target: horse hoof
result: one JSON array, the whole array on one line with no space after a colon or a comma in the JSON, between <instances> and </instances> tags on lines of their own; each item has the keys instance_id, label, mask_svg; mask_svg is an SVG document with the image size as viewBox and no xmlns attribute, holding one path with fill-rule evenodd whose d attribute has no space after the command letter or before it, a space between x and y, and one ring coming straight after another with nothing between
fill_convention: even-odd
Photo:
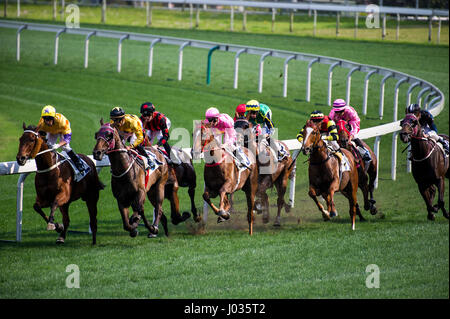
<instances>
[{"instance_id":1,"label":"horse hoof","mask_svg":"<svg viewBox=\"0 0 450 319\"><path fill-rule=\"evenodd\" d=\"M449 214L446 212L444 212L443 215L446 219L449 219Z\"/></svg>"},{"instance_id":2,"label":"horse hoof","mask_svg":"<svg viewBox=\"0 0 450 319\"><path fill-rule=\"evenodd\" d=\"M331 218L330 219L330 214L327 212L323 212L322 214L324 222L325 221L329 221Z\"/></svg>"},{"instance_id":3,"label":"horse hoof","mask_svg":"<svg viewBox=\"0 0 450 319\"><path fill-rule=\"evenodd\" d=\"M280 227L281 225L279 217L278 219L277 217L273 225L275 227Z\"/></svg>"},{"instance_id":4,"label":"horse hoof","mask_svg":"<svg viewBox=\"0 0 450 319\"><path fill-rule=\"evenodd\" d=\"M147 237L150 238L155 238L158 236L155 234L149 233Z\"/></svg>"},{"instance_id":5,"label":"horse hoof","mask_svg":"<svg viewBox=\"0 0 450 319\"><path fill-rule=\"evenodd\" d=\"M50 230L55 230L56 228L55 224L51 223L48 223L47 226L47 230L52 231Z\"/></svg>"},{"instance_id":6,"label":"horse hoof","mask_svg":"<svg viewBox=\"0 0 450 319\"><path fill-rule=\"evenodd\" d=\"M183 212L182 217L182 221L184 221L190 218L191 216L192 215L188 212Z\"/></svg>"},{"instance_id":7,"label":"horse hoof","mask_svg":"<svg viewBox=\"0 0 450 319\"><path fill-rule=\"evenodd\" d=\"M230 218L230 214L227 212L223 211L219 211L218 216L224 219L224 220L228 220Z\"/></svg>"},{"instance_id":8,"label":"horse hoof","mask_svg":"<svg viewBox=\"0 0 450 319\"><path fill-rule=\"evenodd\" d=\"M427 217L428 220L434 221L435 219L435 218L434 214L428 214Z\"/></svg>"},{"instance_id":9,"label":"horse hoof","mask_svg":"<svg viewBox=\"0 0 450 319\"><path fill-rule=\"evenodd\" d=\"M58 237L56 241L56 244L64 244L65 240L64 238L60 237Z\"/></svg>"},{"instance_id":10,"label":"horse hoof","mask_svg":"<svg viewBox=\"0 0 450 319\"><path fill-rule=\"evenodd\" d=\"M55 223L56 231L56 232L60 233L64 231L64 226L61 224Z\"/></svg>"},{"instance_id":11,"label":"horse hoof","mask_svg":"<svg viewBox=\"0 0 450 319\"><path fill-rule=\"evenodd\" d=\"M330 212L329 214L329 217L332 218L339 216L338 215L337 211L332 212L334 211Z\"/></svg>"},{"instance_id":12,"label":"horse hoof","mask_svg":"<svg viewBox=\"0 0 450 319\"><path fill-rule=\"evenodd\" d=\"M288 213L290 213L291 209L291 205L287 204L285 204L284 209L285 207L285 212Z\"/></svg>"},{"instance_id":13,"label":"horse hoof","mask_svg":"<svg viewBox=\"0 0 450 319\"><path fill-rule=\"evenodd\" d=\"M156 235L157 235L159 230L158 228L159 227L155 225L151 225L150 228L150 233Z\"/></svg>"},{"instance_id":14,"label":"horse hoof","mask_svg":"<svg viewBox=\"0 0 450 319\"><path fill-rule=\"evenodd\" d=\"M194 217L194 221L197 223L201 222L202 218L201 216L197 215L198 216Z\"/></svg>"},{"instance_id":15,"label":"horse hoof","mask_svg":"<svg viewBox=\"0 0 450 319\"><path fill-rule=\"evenodd\" d=\"M134 229L130 231L130 237L134 238L138 235L139 231L136 229Z\"/></svg>"},{"instance_id":16,"label":"horse hoof","mask_svg":"<svg viewBox=\"0 0 450 319\"><path fill-rule=\"evenodd\" d=\"M223 218L219 216L217 220L217 222L218 224L222 222L223 222L227 221Z\"/></svg>"}]
</instances>

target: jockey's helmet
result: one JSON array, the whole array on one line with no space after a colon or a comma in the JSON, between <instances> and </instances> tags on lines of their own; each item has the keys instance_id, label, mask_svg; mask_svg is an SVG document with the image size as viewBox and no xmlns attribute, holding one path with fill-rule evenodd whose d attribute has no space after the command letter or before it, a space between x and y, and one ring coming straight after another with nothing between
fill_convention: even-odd
<instances>
[{"instance_id":1,"label":"jockey's helmet","mask_svg":"<svg viewBox=\"0 0 450 319\"><path fill-rule=\"evenodd\" d=\"M246 104L239 104L236 109L236 113L240 114L244 114L246 111Z\"/></svg>"},{"instance_id":2,"label":"jockey's helmet","mask_svg":"<svg viewBox=\"0 0 450 319\"><path fill-rule=\"evenodd\" d=\"M313 122L318 122L323 120L324 118L324 114L320 111L317 110L313 111L310 115L310 120L315 121Z\"/></svg>"},{"instance_id":3,"label":"jockey's helmet","mask_svg":"<svg viewBox=\"0 0 450 319\"><path fill-rule=\"evenodd\" d=\"M260 103L256 100L251 100L246 103L246 111L259 111L260 109Z\"/></svg>"},{"instance_id":4,"label":"jockey's helmet","mask_svg":"<svg viewBox=\"0 0 450 319\"><path fill-rule=\"evenodd\" d=\"M140 108L140 113L145 116L148 115L150 115L155 112L155 106L150 102L146 102L142 104Z\"/></svg>"},{"instance_id":5,"label":"jockey's helmet","mask_svg":"<svg viewBox=\"0 0 450 319\"><path fill-rule=\"evenodd\" d=\"M333 103L332 107L334 111L339 112L344 110L347 105L346 101L342 99L336 99Z\"/></svg>"},{"instance_id":6,"label":"jockey's helmet","mask_svg":"<svg viewBox=\"0 0 450 319\"><path fill-rule=\"evenodd\" d=\"M414 103L415 104L410 104L405 110L405 114L412 113L413 113L413 114L421 111L421 109L419 105Z\"/></svg>"},{"instance_id":7,"label":"jockey's helmet","mask_svg":"<svg viewBox=\"0 0 450 319\"><path fill-rule=\"evenodd\" d=\"M50 105L48 105L43 108L41 113L41 117L49 117L54 118L56 115L56 111L54 107Z\"/></svg>"},{"instance_id":8,"label":"jockey's helmet","mask_svg":"<svg viewBox=\"0 0 450 319\"><path fill-rule=\"evenodd\" d=\"M209 122L212 119L218 118L220 114L220 113L218 109L214 107L211 107L207 109L205 113L205 117Z\"/></svg>"},{"instance_id":9,"label":"jockey's helmet","mask_svg":"<svg viewBox=\"0 0 450 319\"><path fill-rule=\"evenodd\" d=\"M119 119L124 117L125 115L125 114L124 110L120 107L114 107L110 112L110 118L114 120L115 119Z\"/></svg>"}]
</instances>

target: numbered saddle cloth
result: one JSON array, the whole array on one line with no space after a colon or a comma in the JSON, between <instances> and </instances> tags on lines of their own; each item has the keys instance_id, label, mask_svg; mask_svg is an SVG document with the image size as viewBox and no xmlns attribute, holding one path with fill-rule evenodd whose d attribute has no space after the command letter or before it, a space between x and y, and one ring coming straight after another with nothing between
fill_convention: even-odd
<instances>
[{"instance_id":1,"label":"numbered saddle cloth","mask_svg":"<svg viewBox=\"0 0 450 319\"><path fill-rule=\"evenodd\" d=\"M69 156L63 153L57 153L62 157L69 162L74 172L74 178L76 182L78 182L82 180L90 171L90 167L80 156L79 158L84 168L84 169L83 173L80 172L74 163L70 158Z\"/></svg>"}]
</instances>

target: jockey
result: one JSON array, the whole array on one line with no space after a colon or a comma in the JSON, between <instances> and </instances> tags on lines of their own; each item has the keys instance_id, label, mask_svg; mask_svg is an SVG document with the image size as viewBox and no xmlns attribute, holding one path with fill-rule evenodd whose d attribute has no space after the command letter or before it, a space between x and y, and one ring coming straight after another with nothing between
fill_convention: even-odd
<instances>
[{"instance_id":1,"label":"jockey","mask_svg":"<svg viewBox=\"0 0 450 319\"><path fill-rule=\"evenodd\" d=\"M360 119L357 113L354 108L347 104L345 100L341 99L338 99L333 102L332 110L330 112L328 117L336 123L340 120L346 121L349 125L351 129L350 130L349 142L353 144L357 148L361 155L364 162L367 164L372 160L370 154L369 150L366 149L360 139L357 137L360 130Z\"/></svg>"},{"instance_id":2,"label":"jockey","mask_svg":"<svg viewBox=\"0 0 450 319\"><path fill-rule=\"evenodd\" d=\"M67 154L73 162L78 170L82 174L87 173L91 170L89 167L85 168L79 156L71 149L70 144L72 132L71 132L70 123L64 115L57 113L54 107L50 105L46 105L42 110L40 119L38 123L40 130L47 133L47 143L50 149L57 150L60 146ZM59 143L57 143L58 137L59 139Z\"/></svg>"},{"instance_id":3,"label":"jockey","mask_svg":"<svg viewBox=\"0 0 450 319\"><path fill-rule=\"evenodd\" d=\"M168 143L169 137L170 139L169 130L171 124L170 120L162 113L155 110L155 106L150 102L146 102L141 105L140 110L141 115L140 120L142 121L143 127L150 142L151 145L155 137L158 140L157 145L159 146L163 146L170 159L171 155L171 147Z\"/></svg>"},{"instance_id":4,"label":"jockey","mask_svg":"<svg viewBox=\"0 0 450 319\"><path fill-rule=\"evenodd\" d=\"M323 135L323 139L328 145L328 146L339 158L342 162L342 153L339 144L337 143L338 137L339 139L337 128L335 122L328 117L324 115L321 111L316 110L311 113L309 121L319 126L319 130ZM300 131L297 136L297 140L301 143L303 142L304 136L303 136L306 124Z\"/></svg>"},{"instance_id":5,"label":"jockey","mask_svg":"<svg viewBox=\"0 0 450 319\"><path fill-rule=\"evenodd\" d=\"M129 141L132 146L126 146L126 149L129 150L133 148L137 150L139 154L147 158L149 166L153 170L156 166L153 160L149 156L146 152L143 144L144 140L142 123L140 119L135 115L131 114L125 114L124 110L120 107L114 107L110 112L111 123L117 128L124 141Z\"/></svg>"},{"instance_id":6,"label":"jockey","mask_svg":"<svg viewBox=\"0 0 450 319\"><path fill-rule=\"evenodd\" d=\"M281 161L284 157L280 152L278 145L275 141L271 142L271 136L273 135L275 128L272 119L272 113L270 109L266 104L260 103L256 100L251 100L246 103L246 107L247 115L249 121L253 126L262 125L263 131L262 130L263 135L266 139L270 147L274 150L278 157L278 161Z\"/></svg>"},{"instance_id":7,"label":"jockey","mask_svg":"<svg viewBox=\"0 0 450 319\"><path fill-rule=\"evenodd\" d=\"M230 153L232 153L235 157L241 164L245 162L245 158L242 152L241 148L236 146L236 132L234 128L234 122L232 118L227 114L219 112L217 108L211 107L206 110L205 117L208 123L211 123L213 128L215 129L214 134L216 138L221 135L224 135L223 144L224 148Z\"/></svg>"},{"instance_id":8,"label":"jockey","mask_svg":"<svg viewBox=\"0 0 450 319\"><path fill-rule=\"evenodd\" d=\"M440 136L438 134L437 128L434 122L434 118L430 112L426 110L422 110L418 104L411 104L405 109L405 114L411 113L415 115L419 122L419 123L423 129L425 135L433 140L442 144L446 152L449 153L449 142Z\"/></svg>"}]
</instances>

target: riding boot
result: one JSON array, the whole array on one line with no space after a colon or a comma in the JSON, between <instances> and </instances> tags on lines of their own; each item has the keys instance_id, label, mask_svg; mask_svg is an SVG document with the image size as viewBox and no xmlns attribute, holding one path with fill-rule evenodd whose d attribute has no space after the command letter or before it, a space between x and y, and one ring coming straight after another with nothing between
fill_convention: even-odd
<instances>
[{"instance_id":1,"label":"riding boot","mask_svg":"<svg viewBox=\"0 0 450 319\"><path fill-rule=\"evenodd\" d=\"M164 147L164 148L168 156L167 157L167 163L170 165L174 164L174 162L171 157L172 157L171 152L171 148L170 146L167 142L161 145Z\"/></svg>"},{"instance_id":2,"label":"riding boot","mask_svg":"<svg viewBox=\"0 0 450 319\"><path fill-rule=\"evenodd\" d=\"M80 158L77 154L72 151L74 150L70 150L70 151L66 153L68 154L70 158L73 162L80 173L81 174L83 174L85 170L83 163L82 163Z\"/></svg>"},{"instance_id":3,"label":"riding boot","mask_svg":"<svg viewBox=\"0 0 450 319\"><path fill-rule=\"evenodd\" d=\"M140 154L146 158L149 166L148 165L147 170L150 168L152 170L154 170L156 166L153 160L150 158L145 149L142 145L138 145L136 148L137 151L138 149L139 154Z\"/></svg>"},{"instance_id":4,"label":"riding boot","mask_svg":"<svg viewBox=\"0 0 450 319\"><path fill-rule=\"evenodd\" d=\"M241 148L239 146L233 153L235 157L236 157L239 162L238 164L239 164L247 168L249 168L250 167L246 164L246 160L243 153Z\"/></svg>"},{"instance_id":5,"label":"riding boot","mask_svg":"<svg viewBox=\"0 0 450 319\"><path fill-rule=\"evenodd\" d=\"M278 161L281 161L284 157L281 153L278 147L278 143L277 143L269 137L268 136L267 141L269 145L275 152Z\"/></svg>"},{"instance_id":6,"label":"riding boot","mask_svg":"<svg viewBox=\"0 0 450 319\"><path fill-rule=\"evenodd\" d=\"M448 153L449 155L449 141L448 141L445 139L441 137L440 137L438 141L439 142L442 144L447 155Z\"/></svg>"}]
</instances>

